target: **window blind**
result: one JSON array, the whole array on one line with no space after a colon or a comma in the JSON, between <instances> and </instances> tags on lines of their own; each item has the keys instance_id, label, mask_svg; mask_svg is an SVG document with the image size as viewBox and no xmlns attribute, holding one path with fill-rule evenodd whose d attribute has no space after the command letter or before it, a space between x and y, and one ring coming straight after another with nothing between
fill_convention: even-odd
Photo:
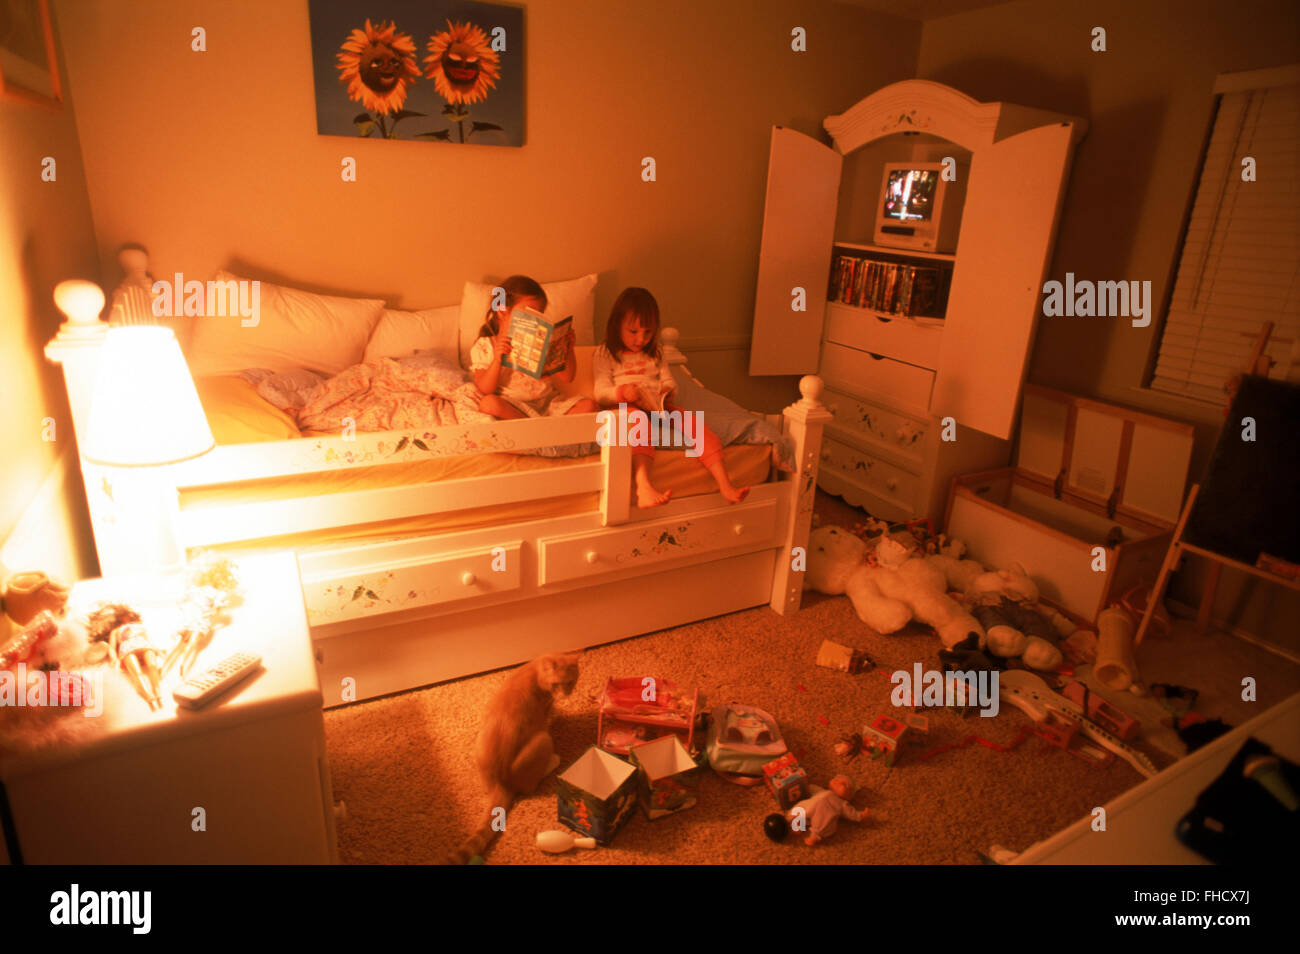
<instances>
[{"instance_id":1,"label":"window blind","mask_svg":"<svg viewBox=\"0 0 1300 954\"><path fill-rule=\"evenodd\" d=\"M1300 382L1300 189L1297 185L1300 133L1300 84L1294 83L1222 92L1177 269L1172 297L1163 329L1151 388L1225 405L1224 383L1245 367L1264 322L1275 322L1266 352L1275 362L1268 376ZM1244 158L1255 159L1255 181L1242 181Z\"/></svg>"}]
</instances>

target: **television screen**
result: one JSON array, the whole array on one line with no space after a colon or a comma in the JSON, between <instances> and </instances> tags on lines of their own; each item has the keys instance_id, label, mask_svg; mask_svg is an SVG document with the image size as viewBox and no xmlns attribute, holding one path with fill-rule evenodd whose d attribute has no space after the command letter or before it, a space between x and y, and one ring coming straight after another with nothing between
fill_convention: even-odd
<instances>
[{"instance_id":1,"label":"television screen","mask_svg":"<svg viewBox=\"0 0 1300 954\"><path fill-rule=\"evenodd\" d=\"M929 221L933 213L933 204L939 172L935 170L901 169L890 170L883 199L883 213L885 217L902 222L919 221Z\"/></svg>"}]
</instances>

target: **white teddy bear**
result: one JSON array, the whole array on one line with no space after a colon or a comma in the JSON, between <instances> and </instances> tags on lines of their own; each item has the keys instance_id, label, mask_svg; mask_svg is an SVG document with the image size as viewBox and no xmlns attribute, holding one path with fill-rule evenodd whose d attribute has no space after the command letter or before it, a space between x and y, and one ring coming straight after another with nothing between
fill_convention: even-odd
<instances>
[{"instance_id":1,"label":"white teddy bear","mask_svg":"<svg viewBox=\"0 0 1300 954\"><path fill-rule=\"evenodd\" d=\"M982 649L985 635L977 620L947 595L947 579L943 570L888 536L881 537L875 549L876 566L863 563L868 548L859 538L839 527L824 527L814 531L810 537L805 585L822 593L848 595L859 617L871 628L883 634L898 632L913 620L932 626L947 649L975 633Z\"/></svg>"}]
</instances>

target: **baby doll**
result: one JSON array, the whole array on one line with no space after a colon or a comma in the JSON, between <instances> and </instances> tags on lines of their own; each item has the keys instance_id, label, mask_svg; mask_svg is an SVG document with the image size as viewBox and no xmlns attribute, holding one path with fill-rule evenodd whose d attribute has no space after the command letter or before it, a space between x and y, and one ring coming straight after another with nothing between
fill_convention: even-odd
<instances>
[{"instance_id":1,"label":"baby doll","mask_svg":"<svg viewBox=\"0 0 1300 954\"><path fill-rule=\"evenodd\" d=\"M808 833L804 840L806 845L813 846L836 833L840 816L856 822L867 817L868 811L855 809L850 800L853 795L852 781L846 776L840 775L831 779L829 791L813 785L811 797L797 803L791 810L790 815L793 825L802 815Z\"/></svg>"}]
</instances>

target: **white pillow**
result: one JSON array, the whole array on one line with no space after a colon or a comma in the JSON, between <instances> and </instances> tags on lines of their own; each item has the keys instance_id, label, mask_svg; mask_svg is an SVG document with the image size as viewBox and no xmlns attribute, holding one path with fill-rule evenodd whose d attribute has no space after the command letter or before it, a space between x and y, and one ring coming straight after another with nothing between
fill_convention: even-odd
<instances>
[{"instance_id":1,"label":"white pillow","mask_svg":"<svg viewBox=\"0 0 1300 954\"><path fill-rule=\"evenodd\" d=\"M415 312L384 309L366 348L363 360L368 362L382 357L403 358L418 352L433 352L455 364L458 360L458 346L460 305L453 305Z\"/></svg>"},{"instance_id":2,"label":"white pillow","mask_svg":"<svg viewBox=\"0 0 1300 954\"><path fill-rule=\"evenodd\" d=\"M267 368L277 372L303 368L330 376L360 362L384 304L382 300L326 296L261 281L259 288L257 323L245 327L239 314L232 317L206 316L195 318L189 357L190 371L196 376L230 374L251 368ZM223 269L214 278L219 282L242 280Z\"/></svg>"},{"instance_id":3,"label":"white pillow","mask_svg":"<svg viewBox=\"0 0 1300 954\"><path fill-rule=\"evenodd\" d=\"M569 281L541 283L548 300L546 318L556 320L572 315L576 346L593 345L594 290L598 277L593 273ZM470 365L469 353L487 316L493 288L497 285L490 283L465 282L460 311L459 355L462 366L468 369Z\"/></svg>"}]
</instances>

